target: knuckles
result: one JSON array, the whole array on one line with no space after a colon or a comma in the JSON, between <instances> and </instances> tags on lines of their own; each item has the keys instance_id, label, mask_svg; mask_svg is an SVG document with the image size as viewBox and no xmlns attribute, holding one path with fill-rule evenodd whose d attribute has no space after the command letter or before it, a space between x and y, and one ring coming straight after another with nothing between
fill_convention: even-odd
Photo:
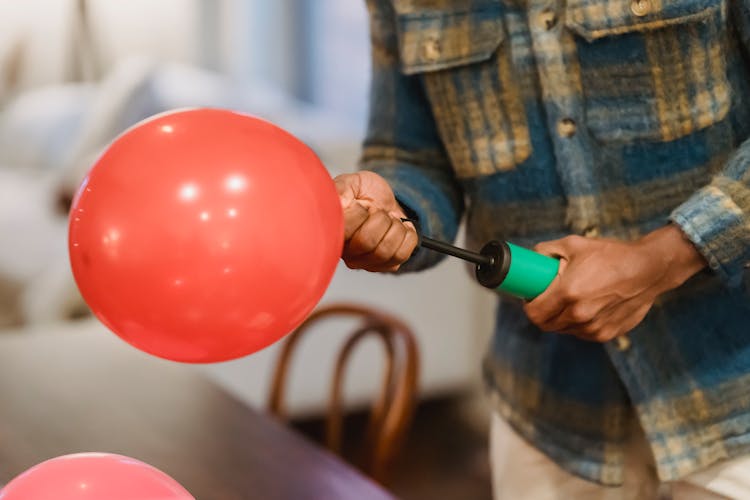
<instances>
[{"instance_id":1,"label":"knuckles","mask_svg":"<svg viewBox=\"0 0 750 500\"><path fill-rule=\"evenodd\" d=\"M415 245L402 245L397 251L394 255L394 260L400 263L406 262L411 255L415 249Z\"/></svg>"},{"instance_id":2,"label":"knuckles","mask_svg":"<svg viewBox=\"0 0 750 500\"><path fill-rule=\"evenodd\" d=\"M541 314L538 309L536 305L532 304L527 304L523 306L523 308L528 320L533 324L537 326L540 324Z\"/></svg>"},{"instance_id":3,"label":"knuckles","mask_svg":"<svg viewBox=\"0 0 750 500\"><path fill-rule=\"evenodd\" d=\"M383 212L376 212L370 216L370 219L365 224L353 237L349 246L355 248L361 253L366 253L373 252L378 246L390 227L391 221L387 214Z\"/></svg>"},{"instance_id":4,"label":"knuckles","mask_svg":"<svg viewBox=\"0 0 750 500\"><path fill-rule=\"evenodd\" d=\"M569 235L559 240L562 245L571 249L577 249L588 243L590 240L582 236L578 235Z\"/></svg>"},{"instance_id":5,"label":"knuckles","mask_svg":"<svg viewBox=\"0 0 750 500\"><path fill-rule=\"evenodd\" d=\"M395 252L394 245L389 241L384 240L375 247L372 253L374 260L379 261L384 263L390 261L393 256Z\"/></svg>"},{"instance_id":6,"label":"knuckles","mask_svg":"<svg viewBox=\"0 0 750 500\"><path fill-rule=\"evenodd\" d=\"M585 297L580 285L574 282L567 281L561 285L559 293L560 300L573 304L577 311L584 307L578 305Z\"/></svg>"},{"instance_id":7,"label":"knuckles","mask_svg":"<svg viewBox=\"0 0 750 500\"><path fill-rule=\"evenodd\" d=\"M586 336L591 338L596 337L600 329L601 328L597 325L589 323L589 324L584 325L581 329L582 334Z\"/></svg>"},{"instance_id":8,"label":"knuckles","mask_svg":"<svg viewBox=\"0 0 750 500\"><path fill-rule=\"evenodd\" d=\"M368 220L347 242L342 256L347 267L351 269L362 269L370 271L389 272L395 272L410 257L417 245L418 241L415 230L402 225L395 219L383 211L371 213Z\"/></svg>"},{"instance_id":9,"label":"knuckles","mask_svg":"<svg viewBox=\"0 0 750 500\"><path fill-rule=\"evenodd\" d=\"M614 329L610 328L603 328L596 333L593 337L594 340L601 343L604 343L614 339L617 335L618 332Z\"/></svg>"},{"instance_id":10,"label":"knuckles","mask_svg":"<svg viewBox=\"0 0 750 500\"><path fill-rule=\"evenodd\" d=\"M576 303L570 307L569 317L572 322L577 324L589 322L593 318L593 314L591 314L591 310L585 304L581 303Z\"/></svg>"}]
</instances>

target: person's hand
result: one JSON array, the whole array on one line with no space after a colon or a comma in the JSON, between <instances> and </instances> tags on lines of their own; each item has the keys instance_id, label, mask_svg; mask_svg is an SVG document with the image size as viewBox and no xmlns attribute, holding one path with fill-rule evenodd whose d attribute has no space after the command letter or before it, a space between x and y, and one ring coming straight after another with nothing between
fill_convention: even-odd
<instances>
[{"instance_id":1,"label":"person's hand","mask_svg":"<svg viewBox=\"0 0 750 500\"><path fill-rule=\"evenodd\" d=\"M400 220L407 217L396 200L393 192L388 183L380 176L370 171L362 171L357 173L340 175L334 179L340 198L344 214L345 230L345 243L342 257L349 268L383 272L394 272L410 257L419 242L415 227L410 223L404 223Z\"/></svg>"},{"instance_id":2,"label":"person's hand","mask_svg":"<svg viewBox=\"0 0 750 500\"><path fill-rule=\"evenodd\" d=\"M587 340L605 342L630 331L641 322L659 295L677 287L705 266L706 262L697 250L687 239L678 227L669 225L632 242L571 236L562 239L538 244L535 251L561 258L559 274L545 292L524 306L528 318L542 330L572 334Z\"/></svg>"}]
</instances>

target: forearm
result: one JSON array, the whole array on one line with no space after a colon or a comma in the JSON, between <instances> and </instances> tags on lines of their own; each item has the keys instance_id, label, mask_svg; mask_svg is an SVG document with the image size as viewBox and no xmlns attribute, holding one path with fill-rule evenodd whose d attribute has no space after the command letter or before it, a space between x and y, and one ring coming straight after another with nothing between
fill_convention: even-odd
<instances>
[{"instance_id":1,"label":"forearm","mask_svg":"<svg viewBox=\"0 0 750 500\"><path fill-rule=\"evenodd\" d=\"M660 261L660 266L664 272L659 286L663 288L662 293L680 286L691 277L706 267L707 263L703 256L680 228L674 224L669 224L646 235L639 240L639 244L643 245L647 251Z\"/></svg>"}]
</instances>

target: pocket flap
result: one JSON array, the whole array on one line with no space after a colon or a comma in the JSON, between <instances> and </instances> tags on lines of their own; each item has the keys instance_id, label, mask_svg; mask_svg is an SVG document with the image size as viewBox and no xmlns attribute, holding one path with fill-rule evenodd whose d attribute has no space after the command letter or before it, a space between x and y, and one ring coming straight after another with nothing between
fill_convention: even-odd
<instances>
[{"instance_id":1,"label":"pocket flap","mask_svg":"<svg viewBox=\"0 0 750 500\"><path fill-rule=\"evenodd\" d=\"M709 16L723 5L726 0L568 0L565 13L565 22L568 27L590 41L603 37L622 34L630 32L658 29L671 25L697 21Z\"/></svg>"},{"instance_id":2,"label":"pocket flap","mask_svg":"<svg viewBox=\"0 0 750 500\"><path fill-rule=\"evenodd\" d=\"M468 9L442 11L425 9L398 13L398 37L401 68L405 74L434 71L481 61L489 59L506 36L502 19L502 8L498 0L491 3L475 5Z\"/></svg>"}]
</instances>

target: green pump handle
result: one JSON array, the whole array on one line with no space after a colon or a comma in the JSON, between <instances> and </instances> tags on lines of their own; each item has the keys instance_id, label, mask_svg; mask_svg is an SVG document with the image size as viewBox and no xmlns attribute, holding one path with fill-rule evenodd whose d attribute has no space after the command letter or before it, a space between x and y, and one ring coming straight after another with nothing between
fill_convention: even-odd
<instances>
[{"instance_id":1,"label":"green pump handle","mask_svg":"<svg viewBox=\"0 0 750 500\"><path fill-rule=\"evenodd\" d=\"M483 247L480 254L491 258L487 264L478 264L476 268L476 276L480 284L488 288L494 289L516 297L531 300L545 291L557 275L559 268L559 260L507 242L492 241Z\"/></svg>"},{"instance_id":2,"label":"green pump handle","mask_svg":"<svg viewBox=\"0 0 750 500\"><path fill-rule=\"evenodd\" d=\"M507 242L492 241L485 245L479 253L470 251L436 240L420 235L420 246L469 261L476 264L476 277L481 285L508 295L529 300L536 297L546 290L557 275L559 267L559 260Z\"/></svg>"}]
</instances>

